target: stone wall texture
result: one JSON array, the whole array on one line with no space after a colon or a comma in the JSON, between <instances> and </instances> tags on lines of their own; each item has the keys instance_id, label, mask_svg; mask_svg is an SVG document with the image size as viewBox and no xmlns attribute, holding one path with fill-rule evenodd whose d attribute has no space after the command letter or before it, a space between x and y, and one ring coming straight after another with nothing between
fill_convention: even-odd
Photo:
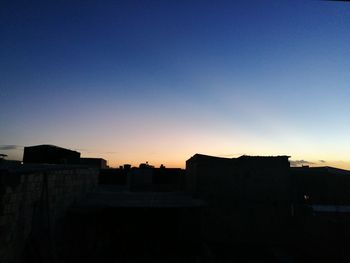
<instances>
[{"instance_id":1,"label":"stone wall texture","mask_svg":"<svg viewBox=\"0 0 350 263\"><path fill-rule=\"evenodd\" d=\"M29 167L21 166L16 168L0 170L0 263L21 262L27 262L29 257L33 261L49 262L54 260L59 252L56 242L59 240L60 230L63 226L64 216L69 207L75 204L85 197L86 193L93 191L97 185L98 177L98 170L94 168L55 165L53 166L38 165Z\"/></svg>"}]
</instances>

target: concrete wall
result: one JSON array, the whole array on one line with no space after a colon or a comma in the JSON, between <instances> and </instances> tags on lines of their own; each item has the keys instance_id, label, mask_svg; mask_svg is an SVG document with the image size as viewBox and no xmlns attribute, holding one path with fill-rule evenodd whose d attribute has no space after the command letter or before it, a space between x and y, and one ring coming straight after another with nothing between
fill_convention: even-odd
<instances>
[{"instance_id":1,"label":"concrete wall","mask_svg":"<svg viewBox=\"0 0 350 263\"><path fill-rule=\"evenodd\" d=\"M43 165L29 166L23 165L13 169L0 170L0 178L1 182L0 193L0 256L1 262L25 262L29 261L44 262L54 261L59 252L55 243L58 238L65 213L69 207L83 198L86 193L93 190L97 184L98 176L98 169L92 168L71 166L49 165Z\"/></svg>"}]
</instances>

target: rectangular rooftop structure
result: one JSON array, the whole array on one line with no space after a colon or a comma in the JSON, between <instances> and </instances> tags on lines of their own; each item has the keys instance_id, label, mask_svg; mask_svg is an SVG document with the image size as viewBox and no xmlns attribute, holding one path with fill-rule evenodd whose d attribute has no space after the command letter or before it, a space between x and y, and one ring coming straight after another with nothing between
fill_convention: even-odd
<instances>
[{"instance_id":1,"label":"rectangular rooftop structure","mask_svg":"<svg viewBox=\"0 0 350 263\"><path fill-rule=\"evenodd\" d=\"M290 165L288 160L289 156L243 156L236 158L224 158L198 154L196 154L186 161L187 185L187 190L197 195L209 198L215 197L215 199L221 197L225 200L231 200L251 202L257 202L286 201L290 199L290 175L289 171Z\"/></svg>"},{"instance_id":2,"label":"rectangular rooftop structure","mask_svg":"<svg viewBox=\"0 0 350 263\"><path fill-rule=\"evenodd\" d=\"M52 164L80 164L80 152L75 151L67 149L52 145L38 145L36 146L30 146L24 147L23 163L31 163Z\"/></svg>"},{"instance_id":3,"label":"rectangular rooftop structure","mask_svg":"<svg viewBox=\"0 0 350 263\"><path fill-rule=\"evenodd\" d=\"M108 168L107 161L105 159L99 158L91 158L83 157L85 158L80 158L80 163L83 165L91 166L92 167L96 167L100 169L104 169Z\"/></svg>"}]
</instances>

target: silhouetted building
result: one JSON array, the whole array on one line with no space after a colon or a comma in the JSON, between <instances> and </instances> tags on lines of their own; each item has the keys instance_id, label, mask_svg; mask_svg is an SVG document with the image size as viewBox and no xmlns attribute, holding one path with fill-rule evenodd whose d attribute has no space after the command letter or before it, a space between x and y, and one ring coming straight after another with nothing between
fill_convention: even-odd
<instances>
[{"instance_id":1,"label":"silhouetted building","mask_svg":"<svg viewBox=\"0 0 350 263\"><path fill-rule=\"evenodd\" d=\"M146 191L163 192L184 191L185 187L185 171L180 168L166 168L162 165L161 168L153 168L155 167L146 163L142 163L144 164L140 164L138 168L134 167L132 169L130 165L124 165L117 169L100 169L99 183L107 185L122 185L126 186L128 190L133 191Z\"/></svg>"},{"instance_id":2,"label":"silhouetted building","mask_svg":"<svg viewBox=\"0 0 350 263\"><path fill-rule=\"evenodd\" d=\"M105 159L99 158L89 158L83 157L85 158L80 158L80 164L85 165L102 169L104 169L108 168L107 161Z\"/></svg>"},{"instance_id":3,"label":"silhouetted building","mask_svg":"<svg viewBox=\"0 0 350 263\"><path fill-rule=\"evenodd\" d=\"M333 261L342 262L348 262L350 255L349 251L350 227L350 171L329 167L291 167L291 172L293 195L293 200L294 224L297 228L297 239L296 246L301 253L306 257L312 258L313 262L329 262Z\"/></svg>"},{"instance_id":4,"label":"silhouetted building","mask_svg":"<svg viewBox=\"0 0 350 263\"><path fill-rule=\"evenodd\" d=\"M290 180L288 156L267 157L257 156L242 156L238 158L223 158L197 154L186 161L187 185L187 189L197 195L206 196L215 196L216 198L227 195L232 198L237 202L242 201L246 202L249 201L253 202L284 201L290 200Z\"/></svg>"},{"instance_id":5,"label":"silhouetted building","mask_svg":"<svg viewBox=\"0 0 350 263\"><path fill-rule=\"evenodd\" d=\"M139 168L132 168L128 174L128 184L130 191L153 191L153 168L147 164L140 164Z\"/></svg>"},{"instance_id":6,"label":"silhouetted building","mask_svg":"<svg viewBox=\"0 0 350 263\"><path fill-rule=\"evenodd\" d=\"M36 146L32 146L24 147L23 163L27 163L58 164L80 164L80 154L79 152L67 149L52 145L38 145Z\"/></svg>"},{"instance_id":7,"label":"silhouetted building","mask_svg":"<svg viewBox=\"0 0 350 263\"><path fill-rule=\"evenodd\" d=\"M139 166L139 168L143 169L148 168L154 168L154 166L148 164L148 162L144 163L141 163Z\"/></svg>"},{"instance_id":8,"label":"silhouetted building","mask_svg":"<svg viewBox=\"0 0 350 263\"><path fill-rule=\"evenodd\" d=\"M348 261L349 255L348 241L350 237L350 171L343 170L330 167L310 167L290 168L288 156L266 157L259 157L244 156L237 158L229 159L196 154L186 162L187 190L206 202L207 206L203 208L202 216L200 222L204 241L210 247L212 252L230 262L237 260L237 256L241 253L243 260L237 262L246 262L247 256L250 252L259 249L265 253L277 247L286 253L283 257L288 258L288 254L298 262L328 262L341 259Z\"/></svg>"},{"instance_id":9,"label":"silhouetted building","mask_svg":"<svg viewBox=\"0 0 350 263\"><path fill-rule=\"evenodd\" d=\"M285 226L286 220L290 214L291 187L288 156L267 157L253 156L244 156L230 159L197 154L186 161L187 190L206 202L207 206L204 210L201 222L204 239L214 247L230 246L234 244L255 243L277 244L288 238L288 230Z\"/></svg>"},{"instance_id":10,"label":"silhouetted building","mask_svg":"<svg viewBox=\"0 0 350 263\"><path fill-rule=\"evenodd\" d=\"M178 168L164 168L166 167L159 168L155 168L151 166L140 165L140 168L132 168L128 174L128 183L130 191L144 191L165 192L180 191L184 191L185 181L185 170Z\"/></svg>"},{"instance_id":11,"label":"silhouetted building","mask_svg":"<svg viewBox=\"0 0 350 263\"><path fill-rule=\"evenodd\" d=\"M340 169L331 167L292 167L291 171L293 182L294 200L296 204L319 205L350 205L350 171Z\"/></svg>"}]
</instances>

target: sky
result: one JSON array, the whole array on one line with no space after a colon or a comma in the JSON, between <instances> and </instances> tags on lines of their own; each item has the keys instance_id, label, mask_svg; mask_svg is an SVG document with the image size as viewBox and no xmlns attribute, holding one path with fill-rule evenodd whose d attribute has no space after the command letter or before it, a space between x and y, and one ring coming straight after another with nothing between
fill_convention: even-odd
<instances>
[{"instance_id":1,"label":"sky","mask_svg":"<svg viewBox=\"0 0 350 263\"><path fill-rule=\"evenodd\" d=\"M350 73L350 3L309 0L193 1L128 0L122 1L6 1L0 2L0 153L8 154L8 159L22 159L24 145L51 144L80 151L84 157L99 157L107 159L110 166L118 166L127 163L134 165L147 161L155 166L184 167L185 161L196 153L227 157L237 157L241 155L289 155L293 165L333 166L350 170Z\"/></svg>"}]
</instances>

